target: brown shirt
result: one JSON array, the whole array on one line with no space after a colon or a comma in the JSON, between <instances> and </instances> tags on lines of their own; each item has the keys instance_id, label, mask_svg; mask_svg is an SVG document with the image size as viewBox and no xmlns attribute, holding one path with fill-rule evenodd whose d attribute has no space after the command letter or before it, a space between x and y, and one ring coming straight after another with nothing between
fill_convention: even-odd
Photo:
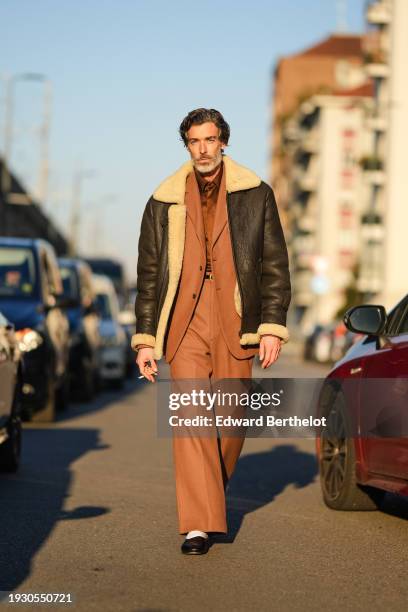
<instances>
[{"instance_id":1,"label":"brown shirt","mask_svg":"<svg viewBox=\"0 0 408 612\"><path fill-rule=\"evenodd\" d=\"M211 254L211 245L212 235L219 189L222 177L224 163L221 161L221 167L217 175L213 181L208 181L195 169L194 169L199 188L202 208L206 243L206 272L212 272L210 252Z\"/></svg>"}]
</instances>

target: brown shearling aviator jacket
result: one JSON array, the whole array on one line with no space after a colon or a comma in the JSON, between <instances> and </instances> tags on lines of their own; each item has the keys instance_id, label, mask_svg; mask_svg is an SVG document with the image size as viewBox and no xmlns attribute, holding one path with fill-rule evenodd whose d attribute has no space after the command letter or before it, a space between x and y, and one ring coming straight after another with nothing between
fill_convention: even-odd
<instances>
[{"instance_id":1,"label":"brown shearling aviator jacket","mask_svg":"<svg viewBox=\"0 0 408 612\"><path fill-rule=\"evenodd\" d=\"M291 298L291 289L287 249L273 190L252 171L236 163L229 156L223 155L226 176L227 210L237 282L234 295L236 309L241 318L240 345L258 344L262 334L274 334L286 342L290 336L286 326L286 314ZM163 355L163 346L170 315L180 278L183 259L186 217L186 207L184 202L186 178L194 169L190 159L172 175L160 184L147 203L143 215L138 249L137 292L135 304L136 324L136 334L132 335L131 344L133 349L142 344L152 346L154 350L154 359L160 359Z\"/></svg>"}]
</instances>

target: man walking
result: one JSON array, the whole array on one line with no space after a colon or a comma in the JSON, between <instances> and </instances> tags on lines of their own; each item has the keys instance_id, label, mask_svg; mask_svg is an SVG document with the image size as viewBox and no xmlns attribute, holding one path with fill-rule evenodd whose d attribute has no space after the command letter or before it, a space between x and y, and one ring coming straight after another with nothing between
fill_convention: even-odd
<instances>
[{"instance_id":1,"label":"man walking","mask_svg":"<svg viewBox=\"0 0 408 612\"><path fill-rule=\"evenodd\" d=\"M278 358L281 344L287 341L286 315L291 296L287 249L272 189L250 170L240 165L224 154L231 130L219 111L201 108L189 113L181 123L179 131L191 159L160 184L146 205L141 226L137 272L136 333L132 338L132 348L138 352L137 363L142 374L152 383L157 372L156 361L165 356L173 380L251 379L254 355L258 354L263 368L267 368ZM214 532L227 533L225 491L242 449L244 437L184 437L173 435L173 450L177 503L180 533L187 535L181 549L184 554L202 554L208 551L210 543L209 534Z\"/></svg>"}]
</instances>

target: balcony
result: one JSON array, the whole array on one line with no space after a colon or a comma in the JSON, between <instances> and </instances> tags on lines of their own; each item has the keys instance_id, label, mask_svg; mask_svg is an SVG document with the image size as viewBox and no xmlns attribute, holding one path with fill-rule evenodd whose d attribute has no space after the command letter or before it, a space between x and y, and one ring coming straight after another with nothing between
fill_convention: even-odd
<instances>
[{"instance_id":1,"label":"balcony","mask_svg":"<svg viewBox=\"0 0 408 612\"><path fill-rule=\"evenodd\" d=\"M295 272L297 273L301 271L304 271L305 269L309 271L311 270L311 263L313 255L313 253L298 253L294 261L295 267Z\"/></svg>"},{"instance_id":2,"label":"balcony","mask_svg":"<svg viewBox=\"0 0 408 612\"><path fill-rule=\"evenodd\" d=\"M293 179L300 194L306 194L316 191L318 183L318 167L317 163L318 161L316 157L311 157L306 166L299 163L294 166L292 174ZM299 199L304 200L303 196L299 194Z\"/></svg>"},{"instance_id":3,"label":"balcony","mask_svg":"<svg viewBox=\"0 0 408 612\"><path fill-rule=\"evenodd\" d=\"M361 275L357 280L357 288L359 292L364 293L372 293L374 294L380 292L383 286L383 280L378 274L374 277L374 273L372 276L365 275Z\"/></svg>"},{"instance_id":4,"label":"balcony","mask_svg":"<svg viewBox=\"0 0 408 612\"><path fill-rule=\"evenodd\" d=\"M300 146L301 150L309 154L314 154L318 152L318 147L319 143L317 130L315 129L308 133L302 138L300 142Z\"/></svg>"},{"instance_id":5,"label":"balcony","mask_svg":"<svg viewBox=\"0 0 408 612\"><path fill-rule=\"evenodd\" d=\"M297 234L293 239L291 245L295 254L299 256L303 256L308 255L314 252L315 246L315 239L313 235L301 234Z\"/></svg>"},{"instance_id":6,"label":"balcony","mask_svg":"<svg viewBox=\"0 0 408 612\"><path fill-rule=\"evenodd\" d=\"M303 215L298 218L297 222L297 226L302 232L307 233L311 233L315 232L317 227L317 223L315 218L309 215Z\"/></svg>"},{"instance_id":7,"label":"balcony","mask_svg":"<svg viewBox=\"0 0 408 612\"><path fill-rule=\"evenodd\" d=\"M376 187L380 187L384 185L385 183L386 176L384 171L380 170L370 170L365 172L365 180L372 186Z\"/></svg>"},{"instance_id":8,"label":"balcony","mask_svg":"<svg viewBox=\"0 0 408 612\"><path fill-rule=\"evenodd\" d=\"M297 123L293 118L284 123L283 130L283 138L284 142L289 143L295 143L299 140L300 132L299 127Z\"/></svg>"},{"instance_id":9,"label":"balcony","mask_svg":"<svg viewBox=\"0 0 408 612\"><path fill-rule=\"evenodd\" d=\"M315 191L317 187L317 178L314 173L309 172L305 172L303 176L298 180L298 186L299 190L305 192L309 193Z\"/></svg>"},{"instance_id":10,"label":"balcony","mask_svg":"<svg viewBox=\"0 0 408 612\"><path fill-rule=\"evenodd\" d=\"M365 52L364 57L364 66L367 76L373 79L384 79L389 77L390 72L388 59L388 55L384 49L378 47L371 51Z\"/></svg>"},{"instance_id":11,"label":"balcony","mask_svg":"<svg viewBox=\"0 0 408 612\"><path fill-rule=\"evenodd\" d=\"M383 167L383 161L375 155L362 157L359 163L364 172L364 178L368 184L372 186L379 187L384 185L386 176Z\"/></svg>"},{"instance_id":12,"label":"balcony","mask_svg":"<svg viewBox=\"0 0 408 612\"><path fill-rule=\"evenodd\" d=\"M371 154L373 155L365 155L359 160L359 164L361 168L365 171L378 171L383 170L383 161L377 155Z\"/></svg>"},{"instance_id":13,"label":"balcony","mask_svg":"<svg viewBox=\"0 0 408 612\"><path fill-rule=\"evenodd\" d=\"M366 64L365 69L367 74L370 78L377 79L383 79L388 78L390 73L389 67L386 63L375 62Z\"/></svg>"},{"instance_id":14,"label":"balcony","mask_svg":"<svg viewBox=\"0 0 408 612\"><path fill-rule=\"evenodd\" d=\"M387 131L388 124L386 119L382 116L378 115L379 116L375 116L367 117L366 122L367 129L371 130L372 131L382 133Z\"/></svg>"},{"instance_id":15,"label":"balcony","mask_svg":"<svg viewBox=\"0 0 408 612\"><path fill-rule=\"evenodd\" d=\"M384 237L384 228L383 224L375 223L363 222L361 226L361 238L364 243L374 244L383 242Z\"/></svg>"},{"instance_id":16,"label":"balcony","mask_svg":"<svg viewBox=\"0 0 408 612\"><path fill-rule=\"evenodd\" d=\"M391 8L390 3L379 0L368 4L366 11L366 19L369 24L378 26L387 25L391 22Z\"/></svg>"},{"instance_id":17,"label":"balcony","mask_svg":"<svg viewBox=\"0 0 408 612\"><path fill-rule=\"evenodd\" d=\"M303 293L307 294L311 293L311 289L312 273L310 270L302 270L294 273L294 287L298 293Z\"/></svg>"}]
</instances>

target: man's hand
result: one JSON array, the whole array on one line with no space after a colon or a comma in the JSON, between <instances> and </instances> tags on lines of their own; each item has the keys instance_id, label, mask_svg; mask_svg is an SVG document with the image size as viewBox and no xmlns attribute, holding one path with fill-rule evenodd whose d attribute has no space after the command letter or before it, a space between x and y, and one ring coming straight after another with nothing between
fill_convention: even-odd
<instances>
[{"instance_id":1,"label":"man's hand","mask_svg":"<svg viewBox=\"0 0 408 612\"><path fill-rule=\"evenodd\" d=\"M261 336L259 355L259 358L262 362L261 367L264 368L268 367L277 360L280 352L281 344L281 340L279 337L269 334Z\"/></svg>"},{"instance_id":2,"label":"man's hand","mask_svg":"<svg viewBox=\"0 0 408 612\"><path fill-rule=\"evenodd\" d=\"M137 354L136 362L139 368L141 375L145 376L148 381L155 383L155 378L152 372L158 372L157 366L155 361L153 358L153 348L149 348L145 347L140 349ZM150 360L151 366L146 362L149 362Z\"/></svg>"}]
</instances>

